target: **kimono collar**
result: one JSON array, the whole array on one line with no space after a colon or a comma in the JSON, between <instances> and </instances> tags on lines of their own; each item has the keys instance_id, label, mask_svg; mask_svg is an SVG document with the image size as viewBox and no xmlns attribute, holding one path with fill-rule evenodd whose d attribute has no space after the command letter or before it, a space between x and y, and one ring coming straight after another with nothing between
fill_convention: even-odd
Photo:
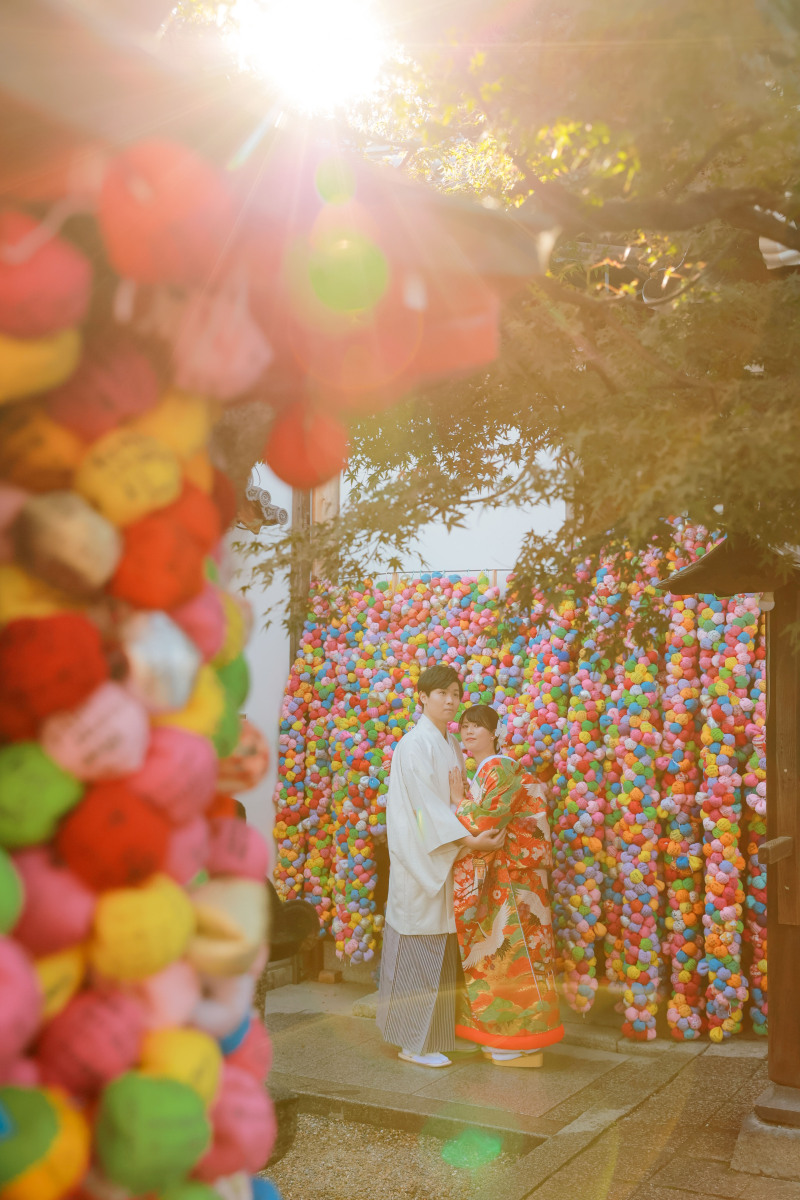
<instances>
[{"instance_id":1,"label":"kimono collar","mask_svg":"<svg viewBox=\"0 0 800 1200\"><path fill-rule=\"evenodd\" d=\"M449 729L443 736L439 729L425 713L422 713L418 724L425 722L427 727L429 727L429 732L435 733L439 737L443 737L444 742L448 745L450 740Z\"/></svg>"},{"instance_id":2,"label":"kimono collar","mask_svg":"<svg viewBox=\"0 0 800 1200\"><path fill-rule=\"evenodd\" d=\"M501 759L505 758L513 763L517 761L508 756L497 753L494 753L486 756L476 768L475 775L477 775L485 764L496 758Z\"/></svg>"}]
</instances>

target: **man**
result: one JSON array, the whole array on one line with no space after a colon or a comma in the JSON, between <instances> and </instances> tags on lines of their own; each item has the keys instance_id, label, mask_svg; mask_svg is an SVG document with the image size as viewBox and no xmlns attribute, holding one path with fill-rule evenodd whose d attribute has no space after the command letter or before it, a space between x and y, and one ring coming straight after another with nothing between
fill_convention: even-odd
<instances>
[{"instance_id":1,"label":"man","mask_svg":"<svg viewBox=\"0 0 800 1200\"><path fill-rule=\"evenodd\" d=\"M467 834L450 806L451 777L463 775L463 759L458 742L448 731L462 700L462 686L455 669L439 664L421 673L417 691L422 714L416 726L401 739L392 760L387 801L387 832L391 866L384 933L377 1020L386 1041L401 1047L398 1057L421 1066L440 1067L452 1065L445 1051L456 1049L455 1004L461 973L453 905L453 863L461 852L488 853L502 846L504 833Z\"/></svg>"}]
</instances>

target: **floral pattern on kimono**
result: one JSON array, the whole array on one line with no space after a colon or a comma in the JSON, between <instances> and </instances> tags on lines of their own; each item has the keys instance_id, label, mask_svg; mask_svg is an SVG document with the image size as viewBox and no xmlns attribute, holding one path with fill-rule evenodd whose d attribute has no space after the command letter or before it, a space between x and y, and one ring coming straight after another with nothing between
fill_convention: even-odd
<instances>
[{"instance_id":1,"label":"floral pattern on kimono","mask_svg":"<svg viewBox=\"0 0 800 1200\"><path fill-rule=\"evenodd\" d=\"M474 778L468 796L459 804L456 815L471 834L499 828L508 831L503 849L488 855L468 855L456 861L454 869L454 902L457 931L465 978L468 1009L459 1015L456 1032L465 1039L498 1049L533 1049L555 1043L564 1036L554 978L555 946L550 911L548 872L552 865L552 850L544 787L513 760L499 755L484 760Z\"/></svg>"}]
</instances>

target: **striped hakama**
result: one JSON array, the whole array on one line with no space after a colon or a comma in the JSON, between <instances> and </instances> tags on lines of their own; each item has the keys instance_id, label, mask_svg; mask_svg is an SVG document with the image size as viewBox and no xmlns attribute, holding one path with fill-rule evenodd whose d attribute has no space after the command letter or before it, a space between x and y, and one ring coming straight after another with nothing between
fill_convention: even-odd
<instances>
[{"instance_id":1,"label":"striped hakama","mask_svg":"<svg viewBox=\"0 0 800 1200\"><path fill-rule=\"evenodd\" d=\"M384 928L377 1012L377 1024L385 1040L414 1054L443 1053L455 1048L455 1023L457 994L462 978L457 936L449 933L415 935L400 935L387 923Z\"/></svg>"}]
</instances>

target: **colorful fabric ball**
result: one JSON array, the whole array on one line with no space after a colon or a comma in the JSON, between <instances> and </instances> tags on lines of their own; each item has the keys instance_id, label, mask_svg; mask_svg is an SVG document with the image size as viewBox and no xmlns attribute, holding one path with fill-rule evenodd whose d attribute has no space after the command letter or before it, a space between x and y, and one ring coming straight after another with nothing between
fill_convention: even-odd
<instances>
[{"instance_id":1,"label":"colorful fabric ball","mask_svg":"<svg viewBox=\"0 0 800 1200\"><path fill-rule=\"evenodd\" d=\"M155 875L139 887L115 889L103 892L98 900L89 952L92 965L100 975L123 982L137 982L157 973L182 956L195 928L195 914L192 904L180 887L165 875Z\"/></svg>"},{"instance_id":2,"label":"colorful fabric ball","mask_svg":"<svg viewBox=\"0 0 800 1200\"><path fill-rule=\"evenodd\" d=\"M123 622L119 632L120 644L124 651L128 672L125 682L126 690L135 697L151 712L162 712L184 708L190 698L202 657L194 643L175 622L163 612L138 612Z\"/></svg>"},{"instance_id":3,"label":"colorful fabric ball","mask_svg":"<svg viewBox=\"0 0 800 1200\"><path fill-rule=\"evenodd\" d=\"M108 586L109 594L139 608L169 610L184 604L202 591L205 582L204 571L205 548L189 537L183 524L165 511L152 514L128 526L124 533L124 550L116 571Z\"/></svg>"},{"instance_id":4,"label":"colorful fabric ball","mask_svg":"<svg viewBox=\"0 0 800 1200\"><path fill-rule=\"evenodd\" d=\"M212 418L211 406L203 396L171 388L157 405L134 422L132 428L152 438L171 450L177 458L185 462L204 448L209 438Z\"/></svg>"},{"instance_id":5,"label":"colorful fabric ball","mask_svg":"<svg viewBox=\"0 0 800 1200\"><path fill-rule=\"evenodd\" d=\"M299 402L290 406L277 416L271 428L263 454L264 461L279 478L293 487L306 489L318 487L344 469L348 453L348 431L337 418L320 409Z\"/></svg>"},{"instance_id":6,"label":"colorful fabric ball","mask_svg":"<svg viewBox=\"0 0 800 1200\"><path fill-rule=\"evenodd\" d=\"M0 332L27 340L42 337L82 324L88 308L92 278L91 266L85 256L68 242L59 237L51 236L42 242L37 236L41 228L36 219L21 211L7 209L0 214ZM32 236L36 236L36 249L26 249L23 243Z\"/></svg>"},{"instance_id":7,"label":"colorful fabric ball","mask_svg":"<svg viewBox=\"0 0 800 1200\"><path fill-rule=\"evenodd\" d=\"M108 678L108 665L97 628L83 614L63 613L39 618L24 617L9 623L0 630L0 731L7 738L34 739L42 721L53 713L77 706Z\"/></svg>"},{"instance_id":8,"label":"colorful fabric ball","mask_svg":"<svg viewBox=\"0 0 800 1200\"><path fill-rule=\"evenodd\" d=\"M113 1079L133 1066L140 1059L145 1031L143 1006L134 996L118 988L89 989L76 995L46 1027L37 1045L37 1057L40 1063L43 1081L52 1086L61 1087L75 1096L90 1098Z\"/></svg>"},{"instance_id":9,"label":"colorful fabric ball","mask_svg":"<svg viewBox=\"0 0 800 1200\"><path fill-rule=\"evenodd\" d=\"M39 736L42 747L58 765L79 779L88 782L117 778L139 769L143 764L149 740L150 730L147 713L142 704L121 685L108 681L102 684L75 708L53 714L43 722Z\"/></svg>"},{"instance_id":10,"label":"colorful fabric ball","mask_svg":"<svg viewBox=\"0 0 800 1200\"><path fill-rule=\"evenodd\" d=\"M60 818L77 805L83 794L83 786L79 780L59 767L36 742L22 741L0 748L0 844L9 848L17 848L45 841L53 836Z\"/></svg>"},{"instance_id":11,"label":"colorful fabric ball","mask_svg":"<svg viewBox=\"0 0 800 1200\"><path fill-rule=\"evenodd\" d=\"M70 377L78 366L81 350L81 337L76 329L67 329L38 338L16 338L0 333L0 404L20 400L55 387Z\"/></svg>"},{"instance_id":12,"label":"colorful fabric ball","mask_svg":"<svg viewBox=\"0 0 800 1200\"><path fill-rule=\"evenodd\" d=\"M141 1072L132 1071L117 1077L102 1092L95 1129L96 1152L103 1171L110 1180L136 1194L166 1187L183 1179L206 1150L210 1137L210 1127L204 1103L195 1088L171 1078L152 1078Z\"/></svg>"},{"instance_id":13,"label":"colorful fabric ball","mask_svg":"<svg viewBox=\"0 0 800 1200\"><path fill-rule=\"evenodd\" d=\"M272 1102L264 1086L249 1073L231 1065L226 1060L222 1073L221 1085L217 1099L211 1110L213 1141L211 1147L194 1169L197 1177L209 1181L243 1170L253 1173L264 1167L275 1140L277 1129Z\"/></svg>"},{"instance_id":14,"label":"colorful fabric ball","mask_svg":"<svg viewBox=\"0 0 800 1200\"><path fill-rule=\"evenodd\" d=\"M117 527L127 527L176 500L181 490L181 473L178 461L171 451L155 440L132 429L115 429L98 439L83 456L74 478L74 488Z\"/></svg>"},{"instance_id":15,"label":"colorful fabric ball","mask_svg":"<svg viewBox=\"0 0 800 1200\"><path fill-rule=\"evenodd\" d=\"M114 430L119 425L153 408L158 402L160 393L158 377L149 360L135 343L112 329L107 330L88 345L77 369L70 379L45 397L44 402L48 415L86 443L91 443Z\"/></svg>"},{"instance_id":16,"label":"colorful fabric ball","mask_svg":"<svg viewBox=\"0 0 800 1200\"><path fill-rule=\"evenodd\" d=\"M0 1089L0 1110L7 1133L0 1142L0 1177L4 1182L4 1193L8 1200L61 1200L80 1182L88 1167L90 1152L90 1132L85 1116L62 1094L55 1090L32 1088L4 1087Z\"/></svg>"},{"instance_id":17,"label":"colorful fabric ball","mask_svg":"<svg viewBox=\"0 0 800 1200\"><path fill-rule=\"evenodd\" d=\"M147 879L162 868L167 858L171 828L165 816L131 791L123 779L93 785L86 793L80 806L63 821L59 830L56 843L60 856L76 876L95 891L128 887Z\"/></svg>"},{"instance_id":18,"label":"colorful fabric ball","mask_svg":"<svg viewBox=\"0 0 800 1200\"><path fill-rule=\"evenodd\" d=\"M71 595L88 596L102 587L113 574L122 552L122 541L116 528L73 492L52 491L28 499L16 520L13 530L17 561L33 574Z\"/></svg>"},{"instance_id":19,"label":"colorful fabric ball","mask_svg":"<svg viewBox=\"0 0 800 1200\"><path fill-rule=\"evenodd\" d=\"M173 825L182 825L205 810L214 796L216 773L216 757L212 745L206 738L186 729L165 725L153 729L146 759L141 769L126 779L127 787L164 813Z\"/></svg>"},{"instance_id":20,"label":"colorful fabric ball","mask_svg":"<svg viewBox=\"0 0 800 1200\"><path fill-rule=\"evenodd\" d=\"M85 446L72 432L55 422L40 407L23 404L0 414L0 478L32 492L47 492L70 487L76 470L85 452Z\"/></svg>"},{"instance_id":21,"label":"colorful fabric ball","mask_svg":"<svg viewBox=\"0 0 800 1200\"><path fill-rule=\"evenodd\" d=\"M14 929L14 936L33 956L40 957L56 953L86 940L91 930L96 903L96 895L66 867L57 860L52 845L19 850L14 856L14 865L25 887L26 901L21 917Z\"/></svg>"},{"instance_id":22,"label":"colorful fabric ball","mask_svg":"<svg viewBox=\"0 0 800 1200\"><path fill-rule=\"evenodd\" d=\"M99 201L98 219L111 263L120 275L146 284L168 283L185 287L204 284L223 258L235 220L230 197L222 175L191 151L178 143L152 138L129 146L113 160L106 173Z\"/></svg>"},{"instance_id":23,"label":"colorful fabric ball","mask_svg":"<svg viewBox=\"0 0 800 1200\"><path fill-rule=\"evenodd\" d=\"M158 1077L175 1079L194 1089L207 1106L212 1103L218 1091L222 1068L222 1055L216 1040L200 1030L188 1028L162 1028L150 1032L145 1036L140 1055L140 1069L143 1074Z\"/></svg>"}]
</instances>

